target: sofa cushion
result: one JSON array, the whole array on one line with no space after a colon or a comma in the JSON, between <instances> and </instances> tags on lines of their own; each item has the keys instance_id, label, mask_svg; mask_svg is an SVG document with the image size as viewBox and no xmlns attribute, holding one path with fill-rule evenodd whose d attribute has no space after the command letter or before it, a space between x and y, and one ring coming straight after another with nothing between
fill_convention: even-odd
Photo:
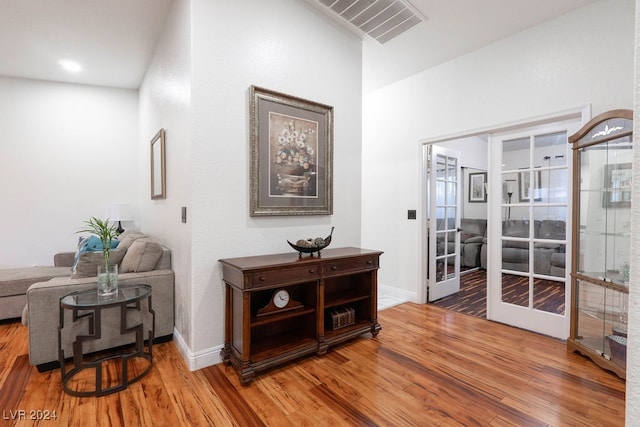
<instances>
[{"instance_id":1,"label":"sofa cushion","mask_svg":"<svg viewBox=\"0 0 640 427\"><path fill-rule=\"evenodd\" d=\"M93 277L97 276L97 266L104 264L103 251L97 251L95 252L84 252L79 255L78 260L74 267L72 269L71 278L76 278ZM113 265L119 264L123 259L127 249L121 248L110 250L109 263Z\"/></svg>"},{"instance_id":2,"label":"sofa cushion","mask_svg":"<svg viewBox=\"0 0 640 427\"><path fill-rule=\"evenodd\" d=\"M120 242L118 246L119 248L128 249L132 244L136 240L144 237L144 234L140 232L127 230L121 234L118 238Z\"/></svg>"},{"instance_id":3,"label":"sofa cushion","mask_svg":"<svg viewBox=\"0 0 640 427\"><path fill-rule=\"evenodd\" d=\"M131 245L124 256L119 270L121 273L134 272L144 272L153 270L161 256L163 251L161 245L148 238L137 238Z\"/></svg>"},{"instance_id":4,"label":"sofa cushion","mask_svg":"<svg viewBox=\"0 0 640 427\"><path fill-rule=\"evenodd\" d=\"M472 236L474 237L469 237L465 239L465 240L461 242L465 244L479 243L483 243L483 242L485 238L484 236Z\"/></svg>"},{"instance_id":5,"label":"sofa cushion","mask_svg":"<svg viewBox=\"0 0 640 427\"><path fill-rule=\"evenodd\" d=\"M557 267L565 268L566 260L566 254L564 253L553 253L551 256L551 265Z\"/></svg>"},{"instance_id":6,"label":"sofa cushion","mask_svg":"<svg viewBox=\"0 0 640 427\"><path fill-rule=\"evenodd\" d=\"M539 234L539 238L543 239L558 240L565 240L566 234L566 226L565 221L557 220L543 220L540 227Z\"/></svg>"},{"instance_id":7,"label":"sofa cushion","mask_svg":"<svg viewBox=\"0 0 640 427\"><path fill-rule=\"evenodd\" d=\"M68 276L69 272L68 267L34 266L36 267L30 267L7 269L0 269L0 297L4 297L16 295L24 295L31 284L42 281L46 281L54 277Z\"/></svg>"},{"instance_id":8,"label":"sofa cushion","mask_svg":"<svg viewBox=\"0 0 640 427\"><path fill-rule=\"evenodd\" d=\"M464 242L471 237L480 236L484 237L486 233L487 220L485 219L461 218L461 242Z\"/></svg>"},{"instance_id":9,"label":"sofa cushion","mask_svg":"<svg viewBox=\"0 0 640 427\"><path fill-rule=\"evenodd\" d=\"M503 237L514 237L521 238L538 237L540 226L540 221L534 221L534 235L530 236L530 220L508 220L503 222ZM503 241L503 247L510 248L529 249L529 241L507 240L509 239Z\"/></svg>"},{"instance_id":10,"label":"sofa cushion","mask_svg":"<svg viewBox=\"0 0 640 427\"><path fill-rule=\"evenodd\" d=\"M515 248L503 248L502 253L502 258L503 262L514 263L523 263L528 264L529 260L529 251L525 249Z\"/></svg>"}]
</instances>

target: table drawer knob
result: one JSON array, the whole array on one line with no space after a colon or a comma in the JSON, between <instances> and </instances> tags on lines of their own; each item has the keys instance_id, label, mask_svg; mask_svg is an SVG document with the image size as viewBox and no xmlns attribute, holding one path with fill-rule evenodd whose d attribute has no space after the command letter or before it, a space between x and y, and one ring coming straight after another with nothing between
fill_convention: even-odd
<instances>
[{"instance_id":1,"label":"table drawer knob","mask_svg":"<svg viewBox=\"0 0 640 427\"><path fill-rule=\"evenodd\" d=\"M372 265L373 263L373 261L371 260L369 260L365 263L368 265Z\"/></svg>"},{"instance_id":2,"label":"table drawer knob","mask_svg":"<svg viewBox=\"0 0 640 427\"><path fill-rule=\"evenodd\" d=\"M336 265L332 265L331 267L331 271L332 270L334 271L338 269L338 266Z\"/></svg>"},{"instance_id":3,"label":"table drawer knob","mask_svg":"<svg viewBox=\"0 0 640 427\"><path fill-rule=\"evenodd\" d=\"M266 277L264 276L260 276L259 279L261 281L265 281L266 279Z\"/></svg>"},{"instance_id":4,"label":"table drawer knob","mask_svg":"<svg viewBox=\"0 0 640 427\"><path fill-rule=\"evenodd\" d=\"M314 269L310 269L309 272L311 274L315 274L316 270Z\"/></svg>"}]
</instances>

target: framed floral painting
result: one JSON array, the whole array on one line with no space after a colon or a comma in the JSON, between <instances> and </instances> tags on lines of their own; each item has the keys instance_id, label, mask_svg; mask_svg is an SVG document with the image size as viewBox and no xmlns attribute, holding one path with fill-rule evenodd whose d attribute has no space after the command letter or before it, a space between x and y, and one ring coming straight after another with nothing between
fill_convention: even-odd
<instances>
[{"instance_id":1,"label":"framed floral painting","mask_svg":"<svg viewBox=\"0 0 640 427\"><path fill-rule=\"evenodd\" d=\"M303 215L329 215L333 213L332 200L333 107L257 87L251 85L250 92L251 197L250 216Z\"/></svg>"}]
</instances>

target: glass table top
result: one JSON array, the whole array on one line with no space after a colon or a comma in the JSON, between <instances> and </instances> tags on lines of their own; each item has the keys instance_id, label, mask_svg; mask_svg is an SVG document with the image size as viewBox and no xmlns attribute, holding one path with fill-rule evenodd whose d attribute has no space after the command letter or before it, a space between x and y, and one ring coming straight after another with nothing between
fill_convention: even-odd
<instances>
[{"instance_id":1,"label":"glass table top","mask_svg":"<svg viewBox=\"0 0 640 427\"><path fill-rule=\"evenodd\" d=\"M90 290L75 292L65 296L60 300L60 304L64 307L71 308L92 308L100 306L107 306L125 304L141 300L149 296L152 286L141 284L139 285L119 285L117 293L109 296L99 296L95 288Z\"/></svg>"}]
</instances>

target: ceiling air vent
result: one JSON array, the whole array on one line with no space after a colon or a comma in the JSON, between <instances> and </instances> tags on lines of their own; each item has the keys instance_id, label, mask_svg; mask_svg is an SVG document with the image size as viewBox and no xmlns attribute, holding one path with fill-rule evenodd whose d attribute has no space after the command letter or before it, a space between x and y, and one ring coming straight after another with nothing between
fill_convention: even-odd
<instances>
[{"instance_id":1,"label":"ceiling air vent","mask_svg":"<svg viewBox=\"0 0 640 427\"><path fill-rule=\"evenodd\" d=\"M317 0L322 4L360 30L379 42L384 43L406 31L417 24L427 20L416 9L405 0Z\"/></svg>"}]
</instances>

